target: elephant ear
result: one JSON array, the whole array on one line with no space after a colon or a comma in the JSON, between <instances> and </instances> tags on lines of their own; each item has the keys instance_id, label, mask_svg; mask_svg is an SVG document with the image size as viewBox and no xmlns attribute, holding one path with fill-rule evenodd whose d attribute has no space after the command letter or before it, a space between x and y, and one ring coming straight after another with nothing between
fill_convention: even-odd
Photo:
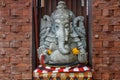
<instances>
[{"instance_id":1,"label":"elephant ear","mask_svg":"<svg viewBox=\"0 0 120 80\"><path fill-rule=\"evenodd\" d=\"M83 16L79 16L75 18L74 18L73 22L73 26L76 33L81 40L82 44L85 50L86 46L86 33L84 25L84 17Z\"/></svg>"},{"instance_id":2,"label":"elephant ear","mask_svg":"<svg viewBox=\"0 0 120 80\"><path fill-rule=\"evenodd\" d=\"M40 32L40 46L43 46L45 42L45 40L47 36L50 32L52 26L52 22L51 18L47 15L44 15L42 19L41 19Z\"/></svg>"}]
</instances>

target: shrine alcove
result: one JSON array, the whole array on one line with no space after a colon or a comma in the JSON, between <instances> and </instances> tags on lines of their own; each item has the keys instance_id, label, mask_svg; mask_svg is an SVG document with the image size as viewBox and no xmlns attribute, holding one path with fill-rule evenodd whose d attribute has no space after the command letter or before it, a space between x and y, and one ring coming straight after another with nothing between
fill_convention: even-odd
<instances>
[{"instance_id":1,"label":"shrine alcove","mask_svg":"<svg viewBox=\"0 0 120 80\"><path fill-rule=\"evenodd\" d=\"M41 17L42 19L43 15L48 15L50 16L52 12L56 9L57 3L60 1L65 1L68 9L70 9L75 15L76 16L83 16L84 18L84 24L86 32L86 42L87 46L86 50L88 53L88 65L92 66L91 65L91 47L90 42L91 36L90 38L91 33L90 29L91 30L90 24L89 20L90 22L90 17L88 8L89 4L89 0L33 0L33 24L34 22L33 27L33 57L32 55L33 59L33 69L35 69L39 64L39 62L37 54L37 48L38 48L40 43L39 42L40 25Z\"/></svg>"}]
</instances>

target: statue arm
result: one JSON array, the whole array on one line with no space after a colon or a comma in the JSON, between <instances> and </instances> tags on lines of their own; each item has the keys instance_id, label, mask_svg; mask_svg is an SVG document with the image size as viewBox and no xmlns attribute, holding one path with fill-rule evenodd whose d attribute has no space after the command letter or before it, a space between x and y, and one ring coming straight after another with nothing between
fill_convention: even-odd
<instances>
[{"instance_id":1,"label":"statue arm","mask_svg":"<svg viewBox=\"0 0 120 80\"><path fill-rule=\"evenodd\" d=\"M38 56L42 65L43 63L47 63L49 58L48 59L47 48L49 47L45 45L45 43L46 42L45 40L47 36L50 33L50 29L51 29L51 18L48 15L44 15L43 18L41 19L41 25L40 25L40 47L38 48ZM44 57L44 58L43 57ZM44 59L44 60L43 60ZM44 61L44 62L43 62Z\"/></svg>"},{"instance_id":2,"label":"statue arm","mask_svg":"<svg viewBox=\"0 0 120 80\"><path fill-rule=\"evenodd\" d=\"M86 33L84 25L84 17L83 16L80 16L76 17L73 21L73 26L75 31L80 38L82 44L85 49L86 47ZM79 22L79 25L76 24Z\"/></svg>"},{"instance_id":3,"label":"statue arm","mask_svg":"<svg viewBox=\"0 0 120 80\"><path fill-rule=\"evenodd\" d=\"M74 30L76 34L77 34L80 39L80 42L76 43L78 44L78 48L80 51L80 53L78 55L78 61L81 63L86 63L87 62L87 58L86 45L86 33L84 25L84 21L83 23L84 19L84 17L83 16L79 16L75 18L74 17L73 24ZM79 25L76 24L80 23L79 24Z\"/></svg>"},{"instance_id":4,"label":"statue arm","mask_svg":"<svg viewBox=\"0 0 120 80\"><path fill-rule=\"evenodd\" d=\"M79 36L85 36L86 34L84 24L83 20L84 22L84 17L83 16L79 16L75 18L73 22L73 26L74 26L76 31ZM79 25L76 24L79 22ZM81 34L80 35L80 33L81 33Z\"/></svg>"}]
</instances>

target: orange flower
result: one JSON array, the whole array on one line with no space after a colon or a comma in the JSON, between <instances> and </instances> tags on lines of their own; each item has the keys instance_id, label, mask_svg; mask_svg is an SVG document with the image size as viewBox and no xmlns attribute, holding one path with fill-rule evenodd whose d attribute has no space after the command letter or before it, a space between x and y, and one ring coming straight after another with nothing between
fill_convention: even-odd
<instances>
[{"instance_id":1,"label":"orange flower","mask_svg":"<svg viewBox=\"0 0 120 80\"><path fill-rule=\"evenodd\" d=\"M49 55L52 54L52 50L48 49L48 51L47 51Z\"/></svg>"},{"instance_id":2,"label":"orange flower","mask_svg":"<svg viewBox=\"0 0 120 80\"><path fill-rule=\"evenodd\" d=\"M72 53L76 55L80 53L80 52L77 48L73 48L72 51Z\"/></svg>"}]
</instances>

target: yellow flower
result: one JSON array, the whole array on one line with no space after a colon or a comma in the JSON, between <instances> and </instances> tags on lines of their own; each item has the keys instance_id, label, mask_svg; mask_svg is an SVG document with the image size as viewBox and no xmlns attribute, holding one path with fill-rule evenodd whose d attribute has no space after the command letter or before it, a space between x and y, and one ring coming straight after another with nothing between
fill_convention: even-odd
<instances>
[{"instance_id":1,"label":"yellow flower","mask_svg":"<svg viewBox=\"0 0 120 80\"><path fill-rule=\"evenodd\" d=\"M47 51L49 55L52 54L52 50L48 49L48 51Z\"/></svg>"},{"instance_id":2,"label":"yellow flower","mask_svg":"<svg viewBox=\"0 0 120 80\"><path fill-rule=\"evenodd\" d=\"M73 54L79 54L80 52L77 48L73 48L72 51Z\"/></svg>"}]
</instances>

